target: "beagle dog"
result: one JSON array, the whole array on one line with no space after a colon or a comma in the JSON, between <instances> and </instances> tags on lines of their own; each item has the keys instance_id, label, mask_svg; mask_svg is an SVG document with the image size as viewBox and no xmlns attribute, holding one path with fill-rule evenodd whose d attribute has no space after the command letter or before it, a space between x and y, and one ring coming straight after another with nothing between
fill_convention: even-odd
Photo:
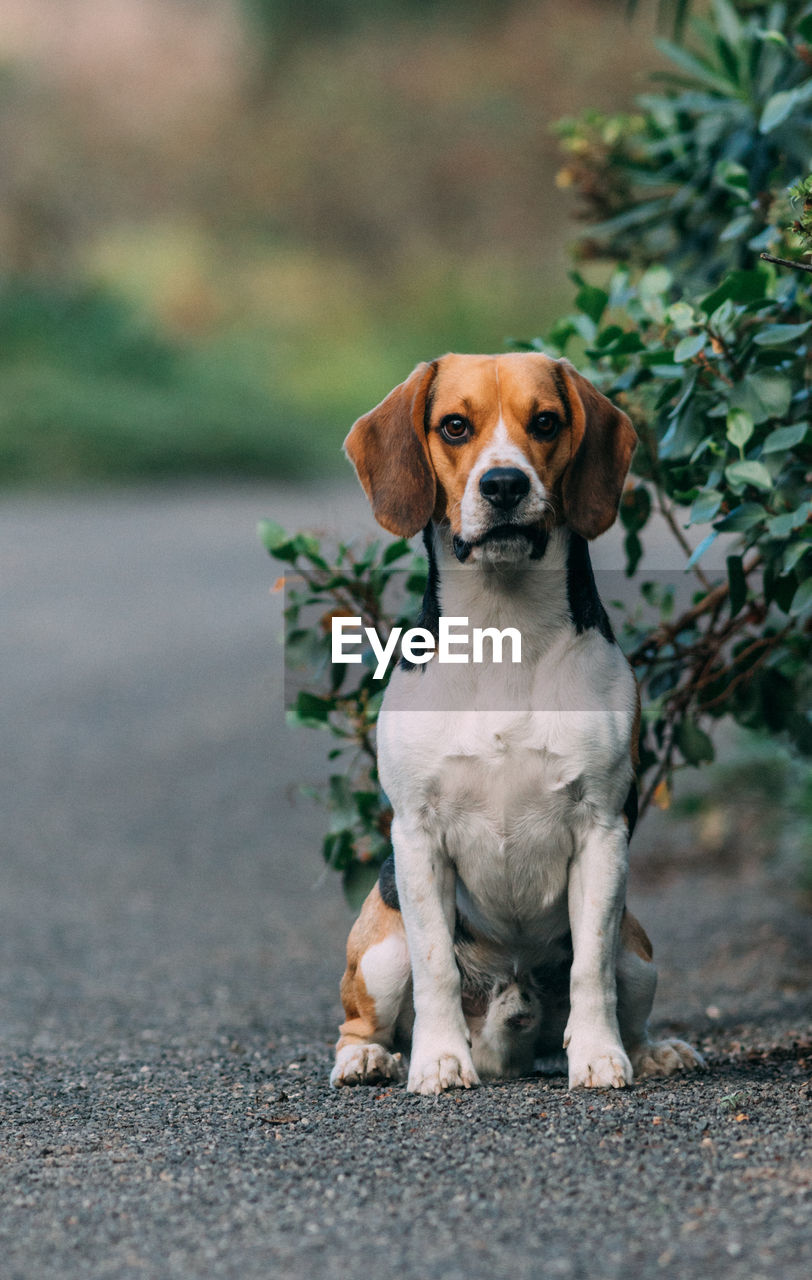
<instances>
[{"instance_id":1,"label":"beagle dog","mask_svg":"<svg viewBox=\"0 0 812 1280\"><path fill-rule=\"evenodd\" d=\"M495 356L449 355L423 365L353 426L344 445L381 526L402 538L424 531L430 571L420 624L435 637L441 616L486 629L512 627L521 633L521 662L401 661L387 688L377 725L379 776L393 809L393 851L351 932L341 993L345 1013L330 1082L345 1085L401 1079L409 1052L408 1090L423 1094L476 1086L481 1076L527 1073L536 1055L567 1049L569 1087L621 1088L637 1077L702 1066L700 1055L680 1040L651 1041L646 1027L657 981L649 939L625 906L629 838L636 818L635 770L640 712L638 689L598 596L586 542L610 528L637 440L630 421L567 362L533 352Z\"/></svg>"}]
</instances>

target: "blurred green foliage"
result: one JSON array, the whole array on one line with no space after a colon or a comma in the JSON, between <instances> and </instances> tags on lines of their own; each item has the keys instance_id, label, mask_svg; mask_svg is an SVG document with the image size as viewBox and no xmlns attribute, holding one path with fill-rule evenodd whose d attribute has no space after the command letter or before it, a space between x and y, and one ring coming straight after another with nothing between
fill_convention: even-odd
<instances>
[{"instance_id":1,"label":"blurred green foliage","mask_svg":"<svg viewBox=\"0 0 812 1280\"><path fill-rule=\"evenodd\" d=\"M558 181L582 195L581 214L591 227L580 246L581 258L604 257L633 264L665 263L679 274L682 286L717 281L725 268L746 266L755 250L767 249L775 238L775 226L788 216L787 182L808 171L812 130L812 13L807 2L734 5L728 0L712 0L710 17L691 21L690 40L684 47L663 39L656 42L674 68L658 76L667 86L666 92L639 96L636 112L612 116L591 111L556 126L568 159Z\"/></svg>"},{"instance_id":2,"label":"blurred green foliage","mask_svg":"<svg viewBox=\"0 0 812 1280\"><path fill-rule=\"evenodd\" d=\"M492 350L558 315L568 295L565 248L569 233L553 178L558 156L547 123L592 95L609 110L640 65L642 47L626 40L623 8L609 0L577 0L555 14L532 0L358 4L262 5L269 44L247 20L250 2L161 0L141 27L115 5L108 22L50 58L65 16L58 5L49 42L21 17L19 41L0 64L0 302L5 335L30 329L29 290L42 308L44 343L10 341L14 354L0 355L0 481L50 484L91 478L196 474L311 475L315 467L342 469L340 445L348 424L418 360L448 349ZM138 351L132 333L148 334L162 353ZM273 31L285 29L283 48L275 50Z\"/></svg>"},{"instance_id":3,"label":"blurred green foliage","mask_svg":"<svg viewBox=\"0 0 812 1280\"><path fill-rule=\"evenodd\" d=\"M375 21L408 17L431 20L469 16L479 17L497 14L504 9L504 0L377 0L373 15L368 0L257 0L242 0L248 14L264 37L271 57L285 49L290 42L314 36L329 38L365 26L373 17Z\"/></svg>"},{"instance_id":4,"label":"blurred green foliage","mask_svg":"<svg viewBox=\"0 0 812 1280\"><path fill-rule=\"evenodd\" d=\"M124 301L100 289L46 286L11 280L0 289L0 475L14 483L75 482L116 478L157 478L174 474L244 476L297 474L318 452L312 433L289 418L284 432L269 429L279 418L279 404L231 364L224 352L174 343Z\"/></svg>"}]
</instances>

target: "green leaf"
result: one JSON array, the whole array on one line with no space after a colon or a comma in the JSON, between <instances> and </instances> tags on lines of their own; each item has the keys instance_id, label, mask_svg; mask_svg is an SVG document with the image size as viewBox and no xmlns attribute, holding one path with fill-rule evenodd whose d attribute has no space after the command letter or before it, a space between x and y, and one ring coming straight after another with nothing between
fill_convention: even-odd
<instances>
[{"instance_id":1,"label":"green leaf","mask_svg":"<svg viewBox=\"0 0 812 1280\"><path fill-rule=\"evenodd\" d=\"M638 282L637 291L644 304L661 297L667 293L672 283L672 275L666 267L661 265L656 265L647 269Z\"/></svg>"},{"instance_id":2,"label":"green leaf","mask_svg":"<svg viewBox=\"0 0 812 1280\"><path fill-rule=\"evenodd\" d=\"M366 862L352 861L343 872L342 880L344 894L349 906L355 911L359 911L369 893L377 881L379 873L379 865L375 862Z\"/></svg>"},{"instance_id":3,"label":"green leaf","mask_svg":"<svg viewBox=\"0 0 812 1280\"><path fill-rule=\"evenodd\" d=\"M783 49L788 49L791 47L786 37L780 30L773 29L767 30L760 30L756 33L760 39L766 43L774 45Z\"/></svg>"},{"instance_id":4,"label":"green leaf","mask_svg":"<svg viewBox=\"0 0 812 1280\"><path fill-rule=\"evenodd\" d=\"M332 774L329 780L329 789L330 829L331 833L337 834L354 827L358 818L357 808L353 796L350 782L347 776L343 774Z\"/></svg>"},{"instance_id":5,"label":"green leaf","mask_svg":"<svg viewBox=\"0 0 812 1280\"><path fill-rule=\"evenodd\" d=\"M710 532L694 550L686 564L686 568L692 568L699 560L705 552L713 543L717 536L717 530L715 529Z\"/></svg>"},{"instance_id":6,"label":"green leaf","mask_svg":"<svg viewBox=\"0 0 812 1280\"><path fill-rule=\"evenodd\" d=\"M257 525L257 535L268 551L272 552L279 543L290 541L290 537L280 524L269 519L261 519Z\"/></svg>"},{"instance_id":7,"label":"green leaf","mask_svg":"<svg viewBox=\"0 0 812 1280\"><path fill-rule=\"evenodd\" d=\"M726 243L738 240L749 233L753 224L753 218L752 214L748 212L737 216L729 222L719 236L720 242Z\"/></svg>"},{"instance_id":8,"label":"green leaf","mask_svg":"<svg viewBox=\"0 0 812 1280\"><path fill-rule=\"evenodd\" d=\"M728 465L725 469L725 475L728 482L735 489L739 489L748 484L767 492L772 491L773 486L772 478L764 465L758 461L748 460L741 460Z\"/></svg>"},{"instance_id":9,"label":"green leaf","mask_svg":"<svg viewBox=\"0 0 812 1280\"><path fill-rule=\"evenodd\" d=\"M674 303L668 308L667 317L672 326L680 332L685 333L695 322L695 315L694 308L684 301L679 301Z\"/></svg>"},{"instance_id":10,"label":"green leaf","mask_svg":"<svg viewBox=\"0 0 812 1280\"><path fill-rule=\"evenodd\" d=\"M762 449L763 453L781 452L792 448L803 441L809 430L809 423L800 423L791 426L778 428L769 434L765 440Z\"/></svg>"},{"instance_id":11,"label":"green leaf","mask_svg":"<svg viewBox=\"0 0 812 1280\"><path fill-rule=\"evenodd\" d=\"M802 528L806 524L811 503L804 503L794 511L784 513L771 517L767 523L768 530L771 536L780 538L787 536L796 529Z\"/></svg>"},{"instance_id":12,"label":"green leaf","mask_svg":"<svg viewBox=\"0 0 812 1280\"><path fill-rule=\"evenodd\" d=\"M674 350L673 356L675 363L682 363L693 358L703 350L707 342L707 336L703 333L688 335L680 340Z\"/></svg>"},{"instance_id":13,"label":"green leaf","mask_svg":"<svg viewBox=\"0 0 812 1280\"><path fill-rule=\"evenodd\" d=\"M812 543L801 541L792 543L785 548L783 555L783 569L786 574L790 573L808 551L812 550Z\"/></svg>"},{"instance_id":14,"label":"green leaf","mask_svg":"<svg viewBox=\"0 0 812 1280\"><path fill-rule=\"evenodd\" d=\"M747 169L736 161L722 160L717 163L714 170L714 177L715 181L740 195L749 193L749 181Z\"/></svg>"},{"instance_id":15,"label":"green leaf","mask_svg":"<svg viewBox=\"0 0 812 1280\"><path fill-rule=\"evenodd\" d=\"M768 561L765 567L763 577L763 591L765 602L769 603L774 601L783 612L789 613L796 590L797 581L794 575L786 575L778 571L779 567L777 561Z\"/></svg>"},{"instance_id":16,"label":"green leaf","mask_svg":"<svg viewBox=\"0 0 812 1280\"><path fill-rule=\"evenodd\" d=\"M625 572L627 577L631 577L635 572L643 553L643 549L642 544L636 532L633 531L626 534L624 541L624 548L627 560Z\"/></svg>"},{"instance_id":17,"label":"green leaf","mask_svg":"<svg viewBox=\"0 0 812 1280\"><path fill-rule=\"evenodd\" d=\"M708 523L717 514L723 499L722 493L715 489L707 489L700 492L692 504L689 520L690 524Z\"/></svg>"},{"instance_id":18,"label":"green leaf","mask_svg":"<svg viewBox=\"0 0 812 1280\"><path fill-rule=\"evenodd\" d=\"M755 425L759 425L773 418L781 418L785 416L790 406L793 388L790 380L783 376L764 372L748 376L732 390L729 400L731 407L741 409L749 413Z\"/></svg>"},{"instance_id":19,"label":"green leaf","mask_svg":"<svg viewBox=\"0 0 812 1280\"><path fill-rule=\"evenodd\" d=\"M736 86L727 78L717 75L710 66L683 48L665 39L658 39L654 41L656 48L679 67L690 79L698 81L706 87L726 98L736 97Z\"/></svg>"},{"instance_id":20,"label":"green leaf","mask_svg":"<svg viewBox=\"0 0 812 1280\"><path fill-rule=\"evenodd\" d=\"M273 557L288 563L294 563L299 553L296 543L296 536L288 534L281 525L274 521L265 519L258 522L257 533L261 542Z\"/></svg>"},{"instance_id":21,"label":"green leaf","mask_svg":"<svg viewBox=\"0 0 812 1280\"><path fill-rule=\"evenodd\" d=\"M687 717L681 721L677 727L675 736L677 745L683 756L688 763L697 766L704 762L712 762L715 754L712 741L704 731L691 719Z\"/></svg>"},{"instance_id":22,"label":"green leaf","mask_svg":"<svg viewBox=\"0 0 812 1280\"><path fill-rule=\"evenodd\" d=\"M304 691L300 691L293 708L288 714L293 723L314 727L321 727L327 724L329 719L329 714L333 707L332 701Z\"/></svg>"},{"instance_id":23,"label":"green leaf","mask_svg":"<svg viewBox=\"0 0 812 1280\"><path fill-rule=\"evenodd\" d=\"M798 588L794 595L789 608L790 615L794 617L800 617L812 611L812 576L803 582Z\"/></svg>"},{"instance_id":24,"label":"green leaf","mask_svg":"<svg viewBox=\"0 0 812 1280\"><path fill-rule=\"evenodd\" d=\"M760 503L748 502L738 506L713 527L719 532L746 532L758 525L767 515L766 509Z\"/></svg>"},{"instance_id":25,"label":"green leaf","mask_svg":"<svg viewBox=\"0 0 812 1280\"><path fill-rule=\"evenodd\" d=\"M647 522L650 515L652 506L650 494L645 485L638 484L626 488L622 495L619 510L621 522L626 529L632 532L636 532L643 528Z\"/></svg>"},{"instance_id":26,"label":"green leaf","mask_svg":"<svg viewBox=\"0 0 812 1280\"><path fill-rule=\"evenodd\" d=\"M688 405L686 409L673 420L661 441L659 451L660 458L670 461L690 456L706 436L707 424L702 414L692 405Z\"/></svg>"},{"instance_id":27,"label":"green leaf","mask_svg":"<svg viewBox=\"0 0 812 1280\"><path fill-rule=\"evenodd\" d=\"M800 87L774 94L766 103L759 124L759 129L762 134L767 134L784 122L795 110L799 106L812 99L812 79Z\"/></svg>"},{"instance_id":28,"label":"green leaf","mask_svg":"<svg viewBox=\"0 0 812 1280\"><path fill-rule=\"evenodd\" d=\"M754 338L754 342L760 346L777 346L786 345L795 341L809 330L812 325L812 321L801 324L776 324L767 326L759 331Z\"/></svg>"},{"instance_id":29,"label":"green leaf","mask_svg":"<svg viewBox=\"0 0 812 1280\"><path fill-rule=\"evenodd\" d=\"M708 314L712 314L727 299L739 304L745 304L765 298L770 278L765 270L757 268L752 270L739 269L730 271L715 290L702 299L702 307Z\"/></svg>"},{"instance_id":30,"label":"green leaf","mask_svg":"<svg viewBox=\"0 0 812 1280\"><path fill-rule=\"evenodd\" d=\"M727 557L726 561L727 565L729 589L730 617L735 617L740 611L746 601L748 589L745 575L743 569L742 558L739 554Z\"/></svg>"},{"instance_id":31,"label":"green leaf","mask_svg":"<svg viewBox=\"0 0 812 1280\"><path fill-rule=\"evenodd\" d=\"M740 19L733 6L726 0L713 0L713 7L714 17L722 37L730 48L734 50L744 40L744 30Z\"/></svg>"},{"instance_id":32,"label":"green leaf","mask_svg":"<svg viewBox=\"0 0 812 1280\"><path fill-rule=\"evenodd\" d=\"M727 425L726 432L727 438L736 448L742 448L752 436L754 429L754 424L751 416L742 409L731 409L727 415Z\"/></svg>"},{"instance_id":33,"label":"green leaf","mask_svg":"<svg viewBox=\"0 0 812 1280\"><path fill-rule=\"evenodd\" d=\"M346 829L339 832L331 832L325 837L322 850L325 861L331 866L338 870L342 870L351 864L354 856L351 833Z\"/></svg>"},{"instance_id":34,"label":"green leaf","mask_svg":"<svg viewBox=\"0 0 812 1280\"><path fill-rule=\"evenodd\" d=\"M399 539L388 546L384 552L382 558L382 565L386 566L403 557L411 552L411 547L408 541L404 539Z\"/></svg>"},{"instance_id":35,"label":"green leaf","mask_svg":"<svg viewBox=\"0 0 812 1280\"><path fill-rule=\"evenodd\" d=\"M597 326L609 301L609 295L602 289L583 283L575 299L575 303Z\"/></svg>"}]
</instances>

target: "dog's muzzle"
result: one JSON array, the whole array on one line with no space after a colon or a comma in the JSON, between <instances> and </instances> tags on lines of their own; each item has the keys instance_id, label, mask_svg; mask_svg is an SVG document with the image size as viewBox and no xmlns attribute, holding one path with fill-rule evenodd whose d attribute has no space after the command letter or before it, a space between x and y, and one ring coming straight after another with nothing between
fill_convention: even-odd
<instances>
[{"instance_id":1,"label":"dog's muzzle","mask_svg":"<svg viewBox=\"0 0 812 1280\"><path fill-rule=\"evenodd\" d=\"M494 525L473 541L468 541L455 533L452 542L454 554L460 563L465 563L469 558L473 549L492 543L525 540L528 546L530 560L537 560L542 558L546 549L549 536L547 528L543 525L523 525L508 522Z\"/></svg>"}]
</instances>

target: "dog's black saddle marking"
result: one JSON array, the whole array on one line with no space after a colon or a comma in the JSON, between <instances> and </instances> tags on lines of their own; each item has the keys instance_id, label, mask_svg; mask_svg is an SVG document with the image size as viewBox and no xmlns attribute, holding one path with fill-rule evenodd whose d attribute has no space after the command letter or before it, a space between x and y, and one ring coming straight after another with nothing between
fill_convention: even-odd
<instances>
[{"instance_id":1,"label":"dog's black saddle marking","mask_svg":"<svg viewBox=\"0 0 812 1280\"><path fill-rule=\"evenodd\" d=\"M578 634L595 627L606 640L614 642L615 638L611 624L598 593L586 540L578 533L571 531L567 559L567 591L570 614Z\"/></svg>"},{"instance_id":2,"label":"dog's black saddle marking","mask_svg":"<svg viewBox=\"0 0 812 1280\"><path fill-rule=\"evenodd\" d=\"M384 904L389 908L400 911L400 906L395 876L395 867L394 856L392 853L381 866L378 879L378 886Z\"/></svg>"},{"instance_id":3,"label":"dog's black saddle marking","mask_svg":"<svg viewBox=\"0 0 812 1280\"><path fill-rule=\"evenodd\" d=\"M630 839L635 829L638 817L638 789L635 781L632 781L623 809L628 822L628 838Z\"/></svg>"},{"instance_id":4,"label":"dog's black saddle marking","mask_svg":"<svg viewBox=\"0 0 812 1280\"><path fill-rule=\"evenodd\" d=\"M432 525L430 521L423 531L423 539L428 561L428 574L420 613L417 625L428 630L436 642L439 635L439 617L440 611L438 594L439 582L439 574L433 538ZM401 655L399 666L404 670L413 671L418 665ZM422 673L422 663L420 669Z\"/></svg>"}]
</instances>

